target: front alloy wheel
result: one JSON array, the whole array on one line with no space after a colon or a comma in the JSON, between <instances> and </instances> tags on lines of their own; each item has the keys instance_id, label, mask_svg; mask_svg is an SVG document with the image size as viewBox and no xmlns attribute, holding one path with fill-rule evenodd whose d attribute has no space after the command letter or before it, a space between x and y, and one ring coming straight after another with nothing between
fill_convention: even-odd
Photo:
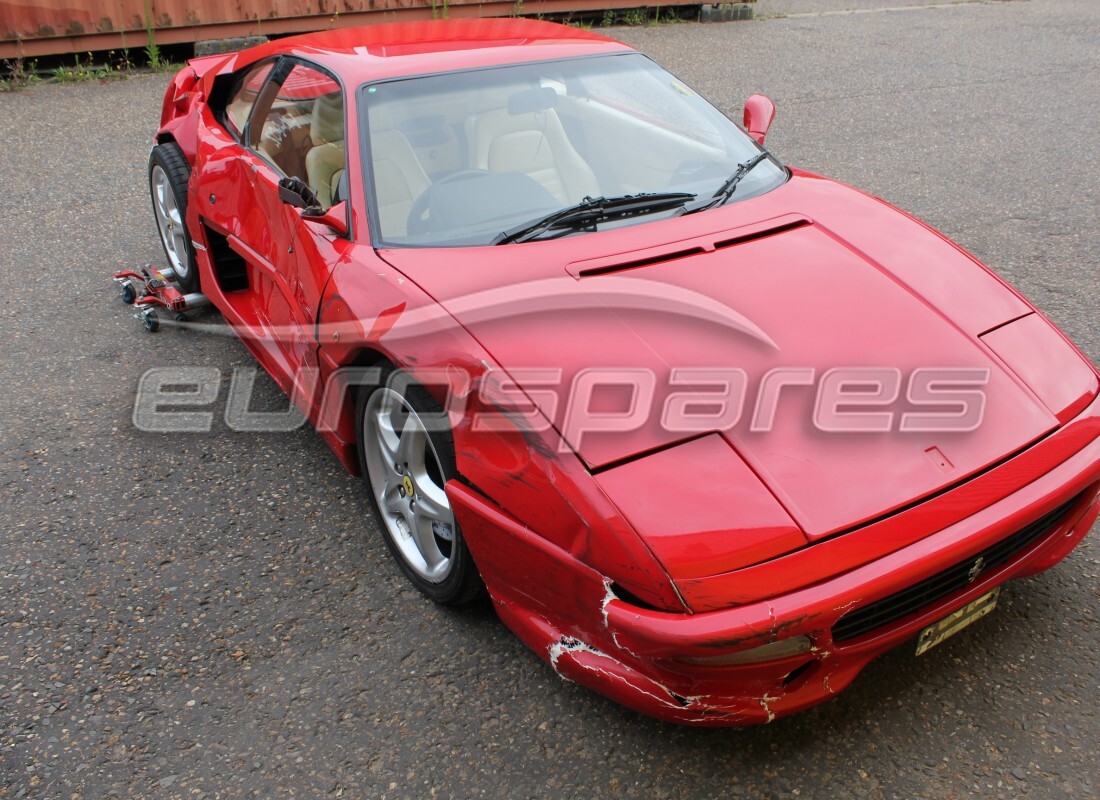
<instances>
[{"instance_id":1,"label":"front alloy wheel","mask_svg":"<svg viewBox=\"0 0 1100 800\"><path fill-rule=\"evenodd\" d=\"M443 486L457 474L450 431L437 423L446 418L441 408L423 388L411 382L405 373L386 370L387 383L361 395L358 410L360 454L378 520L387 545L408 578L421 592L440 603L455 605L467 603L481 594L482 584L460 532Z\"/></svg>"}]
</instances>

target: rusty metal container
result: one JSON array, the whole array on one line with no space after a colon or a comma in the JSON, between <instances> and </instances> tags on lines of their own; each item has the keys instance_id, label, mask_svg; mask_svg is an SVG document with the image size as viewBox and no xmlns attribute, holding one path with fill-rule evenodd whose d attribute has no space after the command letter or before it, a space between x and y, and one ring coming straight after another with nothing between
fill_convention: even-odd
<instances>
[{"instance_id":1,"label":"rusty metal container","mask_svg":"<svg viewBox=\"0 0 1100 800\"><path fill-rule=\"evenodd\" d=\"M479 2L475 0L285 0L90 0L36 0L32 2L0 1L0 59L123 49L139 50L147 44L150 29L157 45L244 36L294 33L390 21L423 19L571 13L646 6L646 0L524 0ZM651 0L653 7L700 5L692 0Z\"/></svg>"}]
</instances>

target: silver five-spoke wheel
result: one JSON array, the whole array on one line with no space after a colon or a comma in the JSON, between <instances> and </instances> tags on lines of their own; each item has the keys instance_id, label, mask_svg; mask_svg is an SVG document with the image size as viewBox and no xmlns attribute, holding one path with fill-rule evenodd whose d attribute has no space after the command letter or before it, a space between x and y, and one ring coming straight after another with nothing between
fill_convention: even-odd
<instances>
[{"instance_id":1,"label":"silver five-spoke wheel","mask_svg":"<svg viewBox=\"0 0 1100 800\"><path fill-rule=\"evenodd\" d=\"M164 142L154 146L149 159L149 184L154 214L159 234L168 264L175 274L174 278L185 292L195 292L200 290L200 286L191 235L187 227L187 207L191 168L179 146L173 142Z\"/></svg>"},{"instance_id":2,"label":"silver five-spoke wheel","mask_svg":"<svg viewBox=\"0 0 1100 800\"><path fill-rule=\"evenodd\" d=\"M446 414L435 398L408 373L385 364L380 367L378 381L360 391L356 401L359 456L383 539L402 572L421 593L441 604L455 606L467 604L483 596L486 590L444 487L451 481L460 480L456 462L454 436Z\"/></svg>"},{"instance_id":3,"label":"silver five-spoke wheel","mask_svg":"<svg viewBox=\"0 0 1100 800\"><path fill-rule=\"evenodd\" d=\"M425 581L438 584L447 578L452 568L455 520L443 486L445 482L441 462L423 419L402 395L388 387L381 387L372 394L367 402L362 423L364 451L370 484L386 531L398 552L410 569Z\"/></svg>"},{"instance_id":4,"label":"silver five-spoke wheel","mask_svg":"<svg viewBox=\"0 0 1100 800\"><path fill-rule=\"evenodd\" d=\"M160 234L170 266L179 278L184 279L188 277L190 266L187 250L187 231L172 187L164 169L159 164L152 167L150 181L155 214Z\"/></svg>"}]
</instances>

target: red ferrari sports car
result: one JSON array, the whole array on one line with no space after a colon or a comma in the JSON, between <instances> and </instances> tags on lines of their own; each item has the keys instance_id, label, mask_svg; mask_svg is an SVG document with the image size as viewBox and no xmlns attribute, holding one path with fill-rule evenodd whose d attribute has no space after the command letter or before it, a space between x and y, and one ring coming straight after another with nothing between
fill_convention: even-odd
<instances>
[{"instance_id":1,"label":"red ferrari sports car","mask_svg":"<svg viewBox=\"0 0 1100 800\"><path fill-rule=\"evenodd\" d=\"M657 718L701 725L757 724L811 706L842 690L873 657L907 641L920 653L994 609L1000 584L1057 564L1085 536L1099 513L1100 417L1097 370L1037 309L960 247L885 201L784 164L763 146L775 107L761 95L748 99L740 126L641 53L595 33L543 22L511 19L381 25L282 39L243 52L194 59L170 82L148 166L153 207L174 283L207 298L325 438L347 469L362 474L395 563L422 593L443 604L462 604L488 593L500 618L562 676Z\"/></svg>"}]
</instances>

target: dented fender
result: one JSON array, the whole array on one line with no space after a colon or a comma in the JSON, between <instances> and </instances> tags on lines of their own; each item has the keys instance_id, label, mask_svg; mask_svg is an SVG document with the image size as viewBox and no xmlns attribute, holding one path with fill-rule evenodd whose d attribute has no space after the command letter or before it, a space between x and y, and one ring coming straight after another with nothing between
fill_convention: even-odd
<instances>
[{"instance_id":1,"label":"dented fender","mask_svg":"<svg viewBox=\"0 0 1100 800\"><path fill-rule=\"evenodd\" d=\"M334 269L319 309L319 366L329 400L320 399L313 416L349 471L358 471L355 443L355 421L342 369L385 360L407 372L448 409L454 440L457 469L465 482L507 514L526 519L528 535L540 537L619 582L630 593L660 608L682 611L687 609L662 565L614 505L574 453L549 425L530 424L532 417L512 413L487 377L504 372L481 345L408 277L366 248L358 248L358 257ZM492 430L475 430L481 412L490 413L495 423ZM351 309L369 307L382 309L372 317L358 315ZM342 400L342 410L336 410L332 398Z\"/></svg>"}]
</instances>

